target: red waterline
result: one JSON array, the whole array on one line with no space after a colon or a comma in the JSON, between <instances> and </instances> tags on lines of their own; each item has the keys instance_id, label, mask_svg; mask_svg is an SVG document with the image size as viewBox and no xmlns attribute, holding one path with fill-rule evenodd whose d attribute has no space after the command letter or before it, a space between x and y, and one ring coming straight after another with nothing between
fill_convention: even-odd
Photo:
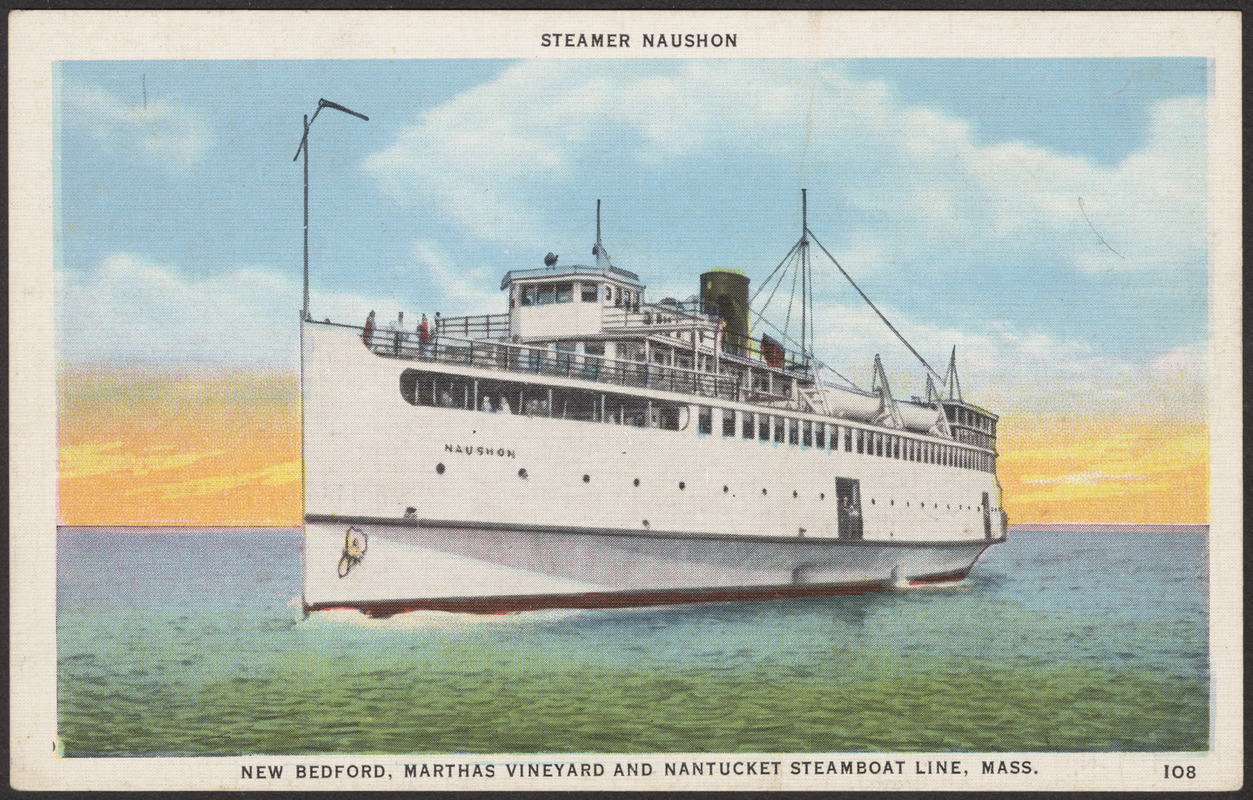
<instances>
[{"instance_id":1,"label":"red waterline","mask_svg":"<svg viewBox=\"0 0 1253 800\"><path fill-rule=\"evenodd\" d=\"M373 601L354 603L325 603L305 606L306 612L333 609L355 609L372 617L383 618L410 611L427 610L488 615L546 609L604 609L717 602L763 601L797 598L860 594L882 591L886 582L874 581L865 583L821 586L776 587L760 589L741 588L699 591L671 590L611 593L589 593L573 595L550 595L448 599L420 599L396 601Z\"/></svg>"}]
</instances>

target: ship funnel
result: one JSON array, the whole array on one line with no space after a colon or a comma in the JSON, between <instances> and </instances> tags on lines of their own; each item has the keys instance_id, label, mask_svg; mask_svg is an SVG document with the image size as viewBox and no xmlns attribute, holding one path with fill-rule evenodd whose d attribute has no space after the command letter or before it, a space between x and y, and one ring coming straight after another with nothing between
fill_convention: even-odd
<instances>
[{"instance_id":1,"label":"ship funnel","mask_svg":"<svg viewBox=\"0 0 1253 800\"><path fill-rule=\"evenodd\" d=\"M724 349L729 352L743 355L749 340L749 301L748 296L749 278L741 273L728 270L712 270L701 274L700 301L702 310L708 314L718 314L725 322Z\"/></svg>"}]
</instances>

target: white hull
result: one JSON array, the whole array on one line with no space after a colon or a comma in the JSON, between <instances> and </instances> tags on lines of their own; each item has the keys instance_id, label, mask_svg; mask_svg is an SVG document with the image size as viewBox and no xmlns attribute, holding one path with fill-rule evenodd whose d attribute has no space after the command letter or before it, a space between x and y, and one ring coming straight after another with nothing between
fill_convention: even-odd
<instances>
[{"instance_id":1,"label":"white hull","mask_svg":"<svg viewBox=\"0 0 1253 800\"><path fill-rule=\"evenodd\" d=\"M556 607L594 608L755 599L877 591L895 582L928 583L961 579L990 543L899 545L743 537L695 537L617 532L517 530L441 526L432 522L359 519L306 522L304 603L308 610L352 607L380 616L417 609L488 613ZM364 554L345 570L342 566L345 534L350 529L367 542Z\"/></svg>"},{"instance_id":2,"label":"white hull","mask_svg":"<svg viewBox=\"0 0 1253 800\"><path fill-rule=\"evenodd\" d=\"M482 611L562 606L632 605L873 590L893 580L954 580L962 578L986 547L1004 538L998 508L986 508L984 498L1000 499L994 473L824 448L805 447L720 435L722 409L772 410L688 395L693 413L681 431L414 405L401 396L400 381L404 370L430 370L466 381L534 380L535 385L614 390L592 382L383 357L368 351L352 328L302 324L305 520L304 602L306 609L348 606L382 614L415 608ZM844 539L837 523L835 478L859 481L864 539ZM348 528L364 532L368 550L340 576ZM713 433L700 435L693 420L699 403L714 407ZM844 420L787 412L790 417L844 424ZM662 392L631 390L636 396L676 399ZM987 519L997 511L995 531Z\"/></svg>"}]
</instances>

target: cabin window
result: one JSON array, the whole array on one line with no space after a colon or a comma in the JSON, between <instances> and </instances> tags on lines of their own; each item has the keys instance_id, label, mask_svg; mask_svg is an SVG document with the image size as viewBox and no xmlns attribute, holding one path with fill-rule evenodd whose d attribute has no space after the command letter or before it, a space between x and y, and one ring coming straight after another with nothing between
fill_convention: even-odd
<instances>
[{"instance_id":1,"label":"cabin window","mask_svg":"<svg viewBox=\"0 0 1253 800\"><path fill-rule=\"evenodd\" d=\"M856 452L859 454L864 454L865 450L865 431L861 429L857 429L856 439L857 443Z\"/></svg>"},{"instance_id":2,"label":"cabin window","mask_svg":"<svg viewBox=\"0 0 1253 800\"><path fill-rule=\"evenodd\" d=\"M766 442L770 440L770 419L768 415L760 414L758 415L758 437L760 442Z\"/></svg>"},{"instance_id":3,"label":"cabin window","mask_svg":"<svg viewBox=\"0 0 1253 800\"><path fill-rule=\"evenodd\" d=\"M526 307L534 305L536 296L536 288L533 286L524 286L519 289L520 305Z\"/></svg>"},{"instance_id":4,"label":"cabin window","mask_svg":"<svg viewBox=\"0 0 1253 800\"><path fill-rule=\"evenodd\" d=\"M598 285L590 283L583 283L581 286L581 301L587 303L594 303L598 301Z\"/></svg>"},{"instance_id":5,"label":"cabin window","mask_svg":"<svg viewBox=\"0 0 1253 800\"><path fill-rule=\"evenodd\" d=\"M902 457L902 453L901 449L902 445L902 439L898 436L893 436L893 458L900 460Z\"/></svg>"},{"instance_id":6,"label":"cabin window","mask_svg":"<svg viewBox=\"0 0 1253 800\"><path fill-rule=\"evenodd\" d=\"M826 427L824 423L815 423L814 428L815 446L820 449L826 449Z\"/></svg>"},{"instance_id":7,"label":"cabin window","mask_svg":"<svg viewBox=\"0 0 1253 800\"><path fill-rule=\"evenodd\" d=\"M873 456L882 457L883 453L883 435L877 432L872 434L873 438Z\"/></svg>"},{"instance_id":8,"label":"cabin window","mask_svg":"<svg viewBox=\"0 0 1253 800\"><path fill-rule=\"evenodd\" d=\"M573 287L572 283L559 283L554 286L555 294L555 303L568 303L572 301L573 295Z\"/></svg>"},{"instance_id":9,"label":"cabin window","mask_svg":"<svg viewBox=\"0 0 1253 800\"><path fill-rule=\"evenodd\" d=\"M787 428L788 444L794 446L798 444L798 420L792 419L786 420Z\"/></svg>"},{"instance_id":10,"label":"cabin window","mask_svg":"<svg viewBox=\"0 0 1253 800\"><path fill-rule=\"evenodd\" d=\"M708 435L712 434L713 425L712 420L712 408L705 406L700 406L698 414L698 434L702 435Z\"/></svg>"},{"instance_id":11,"label":"cabin window","mask_svg":"<svg viewBox=\"0 0 1253 800\"><path fill-rule=\"evenodd\" d=\"M755 427L754 414L751 412L741 412L742 418L742 438L746 440L754 438L755 432Z\"/></svg>"},{"instance_id":12,"label":"cabin window","mask_svg":"<svg viewBox=\"0 0 1253 800\"><path fill-rule=\"evenodd\" d=\"M803 447L813 447L813 431L814 423L809 420L805 420L802 425L801 443ZM821 427L821 423L819 423L819 427Z\"/></svg>"},{"instance_id":13,"label":"cabin window","mask_svg":"<svg viewBox=\"0 0 1253 800\"><path fill-rule=\"evenodd\" d=\"M688 410L686 406L681 407L667 403L660 403L655 401L651 403L652 427L667 430L678 431L686 427L685 423L688 415Z\"/></svg>"},{"instance_id":14,"label":"cabin window","mask_svg":"<svg viewBox=\"0 0 1253 800\"><path fill-rule=\"evenodd\" d=\"M783 443L784 439L784 430L789 421L784 418L779 416L774 416L774 443Z\"/></svg>"},{"instance_id":15,"label":"cabin window","mask_svg":"<svg viewBox=\"0 0 1253 800\"><path fill-rule=\"evenodd\" d=\"M732 409L722 409L722 434L724 438L733 437L736 431L735 411Z\"/></svg>"},{"instance_id":16,"label":"cabin window","mask_svg":"<svg viewBox=\"0 0 1253 800\"><path fill-rule=\"evenodd\" d=\"M567 420L586 421L596 421L599 416L600 398L599 393L577 390L561 389L553 389L553 417Z\"/></svg>"},{"instance_id":17,"label":"cabin window","mask_svg":"<svg viewBox=\"0 0 1253 800\"><path fill-rule=\"evenodd\" d=\"M588 342L584 344L584 351L585 355L603 357L605 354L605 346L604 342Z\"/></svg>"},{"instance_id":18,"label":"cabin window","mask_svg":"<svg viewBox=\"0 0 1253 800\"><path fill-rule=\"evenodd\" d=\"M852 429L845 427L838 427L838 436L843 439L845 452L851 452L852 448Z\"/></svg>"}]
</instances>

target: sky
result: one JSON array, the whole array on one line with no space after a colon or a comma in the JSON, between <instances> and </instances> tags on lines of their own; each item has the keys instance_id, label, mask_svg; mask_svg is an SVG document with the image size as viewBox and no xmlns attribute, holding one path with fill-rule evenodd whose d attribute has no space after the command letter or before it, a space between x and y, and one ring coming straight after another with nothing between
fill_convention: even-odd
<instances>
[{"instance_id":1,"label":"sky","mask_svg":"<svg viewBox=\"0 0 1253 800\"><path fill-rule=\"evenodd\" d=\"M298 369L297 322L302 296L302 120L323 97L370 117L368 122L327 108L309 132L311 314L356 324L373 308L381 316L502 312L499 278L508 269L539 267L550 250L564 263L591 262L597 198L602 200L602 237L616 264L641 274L651 299L691 296L705 269L735 268L761 284L800 236L800 189L808 189L808 228L930 363L942 371L954 346L965 398L1001 414L1003 483L1011 476L1025 516L1103 513L1084 496L1145 497L1165 510L1179 478L1158 471L1143 445L1148 435L1168 456L1193 462L1183 522L1206 519L1208 281L1206 150L1205 59L717 60L574 59L510 61L61 62L54 70L55 292L63 519L78 524L104 511L67 514L72 497L102 492L107 475L184 486L185 516L251 486L290 492L293 406L286 378ZM814 255L817 356L864 387L880 353L898 397L924 393L924 371L824 257ZM206 397L204 385L251 399L236 412L205 418L177 398ZM135 396L172 420L161 443L135 436ZM232 447L256 423L274 454L265 463L235 462ZM158 446L176 452L214 419L220 428L198 458L160 460ZM94 387L112 387L93 413L80 399ZM133 419L126 437L99 415Z\"/></svg>"}]
</instances>

